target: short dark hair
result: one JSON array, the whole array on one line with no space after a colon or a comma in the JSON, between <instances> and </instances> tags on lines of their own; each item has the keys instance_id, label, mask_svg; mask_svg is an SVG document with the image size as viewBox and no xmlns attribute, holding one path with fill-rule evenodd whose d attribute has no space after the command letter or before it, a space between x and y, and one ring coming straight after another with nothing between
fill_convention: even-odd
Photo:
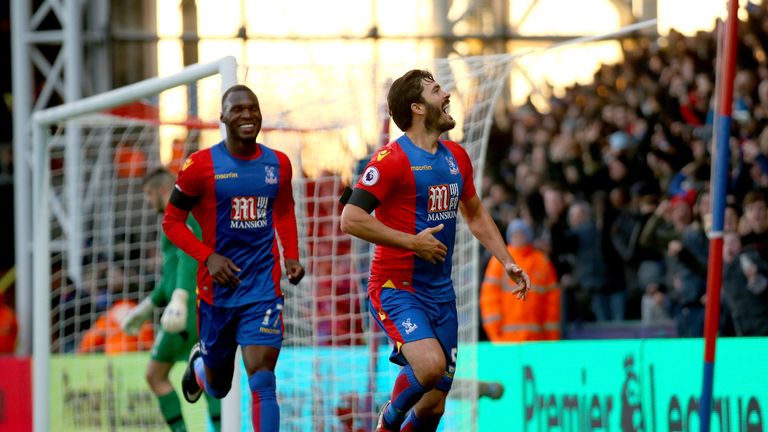
<instances>
[{"instance_id":1,"label":"short dark hair","mask_svg":"<svg viewBox=\"0 0 768 432\"><path fill-rule=\"evenodd\" d=\"M421 94L423 89L422 80L435 81L431 71L414 69L409 71L405 74L393 82L388 92L387 101L389 113L393 120L400 130L404 131L408 129L412 126L412 117L411 104L425 102Z\"/></svg>"},{"instance_id":2,"label":"short dark hair","mask_svg":"<svg viewBox=\"0 0 768 432\"><path fill-rule=\"evenodd\" d=\"M751 190L744 196L743 201L742 207L745 207L753 203L758 202L768 203L765 193L760 190Z\"/></svg>"},{"instance_id":3,"label":"short dark hair","mask_svg":"<svg viewBox=\"0 0 768 432\"><path fill-rule=\"evenodd\" d=\"M174 179L173 175L166 168L160 167L149 172L144 178L142 184L142 188L148 188L155 189L162 185L167 185L172 184Z\"/></svg>"},{"instance_id":4,"label":"short dark hair","mask_svg":"<svg viewBox=\"0 0 768 432\"><path fill-rule=\"evenodd\" d=\"M247 86L242 84L237 84L230 87L224 92L222 96L221 103L222 108L223 108L226 100L229 95L230 94L237 91L244 91L250 93L255 96L256 96L254 92Z\"/></svg>"}]
</instances>

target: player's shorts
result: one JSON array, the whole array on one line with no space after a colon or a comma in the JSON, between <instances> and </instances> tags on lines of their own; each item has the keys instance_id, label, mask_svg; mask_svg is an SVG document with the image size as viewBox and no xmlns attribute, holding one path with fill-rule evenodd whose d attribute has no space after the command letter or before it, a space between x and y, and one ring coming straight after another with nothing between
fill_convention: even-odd
<instances>
[{"instance_id":1,"label":"player's shorts","mask_svg":"<svg viewBox=\"0 0 768 432\"><path fill-rule=\"evenodd\" d=\"M183 331L178 333L170 333L160 330L153 344L151 351L151 358L156 361L166 363L173 363L179 361L186 361L191 349L198 340L197 336L197 332L191 333L187 331Z\"/></svg>"},{"instance_id":2,"label":"player's shorts","mask_svg":"<svg viewBox=\"0 0 768 432\"><path fill-rule=\"evenodd\" d=\"M233 307L220 307L211 305L203 301L199 301L198 308L198 317L201 351L206 367L215 368L232 367L237 346L268 346L280 349L282 344L283 336L283 321L282 316L283 296L270 300Z\"/></svg>"},{"instance_id":3,"label":"player's shorts","mask_svg":"<svg viewBox=\"0 0 768 432\"><path fill-rule=\"evenodd\" d=\"M370 310L376 321L394 343L394 347L390 357L390 361L402 366L407 365L407 361L400 351L400 347L406 343L429 338L435 338L441 344L446 360L446 371L442 379L436 388L446 392L450 390L456 365L458 333L458 323L455 299L445 302L430 303L421 301L415 294L403 290L385 288L371 291L369 306Z\"/></svg>"}]
</instances>

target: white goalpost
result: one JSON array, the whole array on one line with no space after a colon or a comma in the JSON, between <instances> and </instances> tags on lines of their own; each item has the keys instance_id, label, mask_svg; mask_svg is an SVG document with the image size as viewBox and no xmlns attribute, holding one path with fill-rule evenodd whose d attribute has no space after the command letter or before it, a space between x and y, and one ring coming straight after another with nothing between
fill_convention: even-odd
<instances>
[{"instance_id":1,"label":"white goalpost","mask_svg":"<svg viewBox=\"0 0 768 432\"><path fill-rule=\"evenodd\" d=\"M391 124L381 110L389 83L415 65L264 68L238 67L232 57L208 64L192 66L175 75L153 79L36 113L33 117L34 173L33 196L34 221L34 288L34 418L36 431L59 430L162 430L166 428L143 377L149 340L136 340L136 350L109 351L109 308L119 302L137 302L150 293L158 277L158 216L145 204L141 186L143 175L155 167L175 167L189 152L215 144L222 138L217 120L222 90L239 81L249 85L260 98L265 123L258 141L286 152L292 161L301 260L309 273L295 288L283 280L285 339L276 371L282 431L370 431L380 405L388 399L398 368L388 362L389 342L368 318L366 283L371 247L339 231L340 192L356 180L356 170L382 142ZM452 116L459 122L448 138L461 142L474 162L476 184L480 189L487 141L496 102L514 65L509 55L434 60L426 65L451 95ZM453 266L459 321L458 369L441 430L477 430L477 361L475 347L478 331L479 245L463 223L458 224ZM238 430L250 430L250 393L244 376L224 407L225 419ZM197 430L207 424L204 401L183 407L184 419ZM99 328L105 316L107 341L103 347L84 346L88 335ZM157 104L184 106L182 119L168 120L158 113ZM164 94L193 87L180 102L166 102ZM174 367L171 380L177 387L183 366Z\"/></svg>"},{"instance_id":2,"label":"white goalpost","mask_svg":"<svg viewBox=\"0 0 768 432\"><path fill-rule=\"evenodd\" d=\"M65 155L64 169L68 171L63 184L56 185L69 193L64 197L53 192L50 155L53 147L51 128L60 127L62 122L155 95L162 91L184 85L214 75L220 75L222 91L236 83L237 64L233 56L211 63L191 66L173 76L151 79L75 102L36 112L32 119L32 134L34 162L33 191L34 238L33 259L33 412L34 430L41 432L51 430L52 419L50 409L50 358L52 345L51 304L52 276L52 254L69 255L74 258L68 261L64 270L75 285L82 285L83 279L81 263L82 244L52 240L52 224L63 231L63 238L83 239L83 217L81 204L86 200L96 200L100 197L88 196L81 183L84 178L81 172L80 160L82 137L82 125L72 123L64 141Z\"/></svg>"}]
</instances>

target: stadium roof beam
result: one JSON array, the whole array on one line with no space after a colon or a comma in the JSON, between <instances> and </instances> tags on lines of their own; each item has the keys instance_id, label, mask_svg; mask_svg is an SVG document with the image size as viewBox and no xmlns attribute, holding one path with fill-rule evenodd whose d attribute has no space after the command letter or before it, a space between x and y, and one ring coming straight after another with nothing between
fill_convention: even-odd
<instances>
[{"instance_id":1,"label":"stadium roof beam","mask_svg":"<svg viewBox=\"0 0 768 432\"><path fill-rule=\"evenodd\" d=\"M12 60L14 107L14 182L15 256L17 272L16 289L16 306L19 322L19 342L16 349L19 354L27 355L31 353L32 303L32 272L31 259L33 236L33 227L28 222L32 220L31 185L31 165L32 157L30 125L29 121L33 111L56 104L60 101L69 102L82 98L84 84L92 85L95 91L108 90L110 83L108 47L105 43L83 47L83 21L95 26L90 29L96 40L104 41L109 22L108 3L98 0L44 0L37 2L26 0L12 0L10 5L12 28ZM87 63L95 73L84 74L84 58L88 59ZM90 75L98 78L92 81L86 80ZM84 49L89 51L84 56Z\"/></svg>"},{"instance_id":2,"label":"stadium roof beam","mask_svg":"<svg viewBox=\"0 0 768 432\"><path fill-rule=\"evenodd\" d=\"M526 41L560 42L586 36L572 35L525 35L514 33L503 34L483 33L457 34L450 33L446 34L432 33L434 34L404 34L384 35L380 34L374 35L367 34L355 35L284 35L278 36L270 35L248 34L246 40L305 41L355 41L373 39L398 40L445 40L453 42L471 39L485 41L509 41L513 40ZM151 32L128 30L112 30L112 40L122 42L156 42L166 40L180 40L184 42L197 42L205 40L233 40L242 38L236 34L221 36L201 36L195 32L185 32L177 36L160 36Z\"/></svg>"}]
</instances>

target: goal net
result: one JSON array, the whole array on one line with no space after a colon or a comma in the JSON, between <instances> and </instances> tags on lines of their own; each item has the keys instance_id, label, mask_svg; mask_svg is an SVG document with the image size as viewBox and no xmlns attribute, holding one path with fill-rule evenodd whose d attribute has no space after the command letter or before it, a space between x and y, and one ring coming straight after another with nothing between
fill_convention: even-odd
<instances>
[{"instance_id":1,"label":"goal net","mask_svg":"<svg viewBox=\"0 0 768 432\"><path fill-rule=\"evenodd\" d=\"M56 430L163 430L167 429L143 376L160 311L135 339L122 336L117 325L129 306L147 297L159 279L161 259L159 248L160 216L148 206L142 192L143 175L163 165L175 173L190 152L213 145L221 139L218 121L221 91L234 77L220 74L217 64L203 71L200 65L171 78L156 79L41 112L34 117L35 169L35 234L35 417L37 424L56 424ZM285 152L292 160L301 257L308 274L297 287L283 281L285 338L276 373L283 431L370 431L380 405L388 399L398 368L388 362L390 343L368 317L366 283L372 246L343 234L339 228L341 209L338 199L345 186L354 184L358 172L375 148L390 139L390 123L384 107L387 85L410 67L310 67L273 68L239 68L239 78L259 95L265 122L258 141ZM480 189L484 153L495 101L510 71L507 57L483 57L434 61L429 67L443 87L451 92L452 114L459 122L448 138L462 142L474 162L476 186ZM477 414L476 357L474 348L478 331L478 287L480 275L478 245L464 224L459 223L453 266L459 321L458 371L441 429L475 431ZM207 423L204 402L182 408L188 427L197 430ZM250 431L250 394L243 376L240 425ZM178 387L183 363L173 368L172 381ZM391 139L399 134L392 124Z\"/></svg>"}]
</instances>

